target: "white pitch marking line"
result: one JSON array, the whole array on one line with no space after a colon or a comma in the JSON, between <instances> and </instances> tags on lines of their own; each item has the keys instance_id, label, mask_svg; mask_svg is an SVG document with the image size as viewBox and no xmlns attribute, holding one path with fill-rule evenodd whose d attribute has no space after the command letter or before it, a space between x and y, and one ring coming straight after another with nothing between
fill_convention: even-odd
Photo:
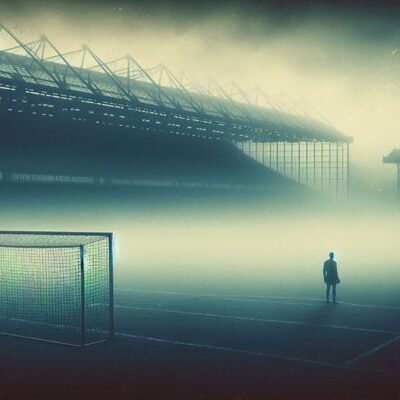
<instances>
[{"instance_id":1,"label":"white pitch marking line","mask_svg":"<svg viewBox=\"0 0 400 400\"><path fill-rule=\"evenodd\" d=\"M313 301L314 303L294 302L284 302L280 301L279 303L275 302L274 304L286 304L295 305L299 304L302 305L315 306L315 303L316 302L325 303L325 299L294 297L267 296L248 296L234 295L222 296L222 295L218 298L225 300L233 300L245 302L270 303L273 302L251 299L254 298L263 298L266 300L270 299L295 300L304 300ZM366 304L362 304L343 301L339 301L339 304L351 307L358 307L375 309L379 309L400 310L400 307L396 306L385 306ZM236 298L240 296L240 299Z\"/></svg>"},{"instance_id":2,"label":"white pitch marking line","mask_svg":"<svg viewBox=\"0 0 400 400\"><path fill-rule=\"evenodd\" d=\"M310 307L315 307L316 303L309 303L298 301L294 302L266 300L246 299L244 298L218 297L219 300L249 303L270 304L271 304L292 305L290 306L298 305L302 305ZM323 300L321 300L321 304L324 304ZM271 299L275 299L272 296ZM302 300L304 299L299 299Z\"/></svg>"},{"instance_id":3,"label":"white pitch marking line","mask_svg":"<svg viewBox=\"0 0 400 400\"><path fill-rule=\"evenodd\" d=\"M315 307L316 303L309 303L298 301L294 302L276 301L264 300L260 300L241 298L234 298L229 296L227 297L217 297L221 300L230 301L244 302L253 303L270 304L295 305L302 305L310 307ZM355 307L374 309L379 309L400 310L400 307L392 306L380 306L363 304L359 304L347 302L339 302L340 306ZM303 298L291 297L286 299L300 300L304 300ZM320 299L320 304L325 304L325 300ZM280 297L275 297L271 296L270 299L280 299Z\"/></svg>"},{"instance_id":4,"label":"white pitch marking line","mask_svg":"<svg viewBox=\"0 0 400 400\"><path fill-rule=\"evenodd\" d=\"M234 294L217 294L197 293L177 292L173 291L153 290L137 289L115 288L116 291L129 292L150 293L170 295L174 295L192 297L213 297L211 298L218 297L232 297L255 298L266 298L297 299L317 301L323 300L316 298L307 298L275 296L257 296Z\"/></svg>"},{"instance_id":5,"label":"white pitch marking line","mask_svg":"<svg viewBox=\"0 0 400 400\"><path fill-rule=\"evenodd\" d=\"M360 361L378 352L384 348L394 343L399 340L400 340L400 335L396 335L395 337L384 342L358 355L352 359L344 363L343 366L351 366Z\"/></svg>"},{"instance_id":6,"label":"white pitch marking line","mask_svg":"<svg viewBox=\"0 0 400 400\"><path fill-rule=\"evenodd\" d=\"M226 297L232 297L255 298L265 298L288 299L297 299L306 300L319 301L323 300L322 298L318 299L319 298L307 298L275 296L255 296L235 294L215 294L195 293L179 292L171 291L153 290L135 289L115 288L116 291L127 292L150 293L170 295L174 295L192 297L209 297L213 298Z\"/></svg>"},{"instance_id":7,"label":"white pitch marking line","mask_svg":"<svg viewBox=\"0 0 400 400\"><path fill-rule=\"evenodd\" d=\"M181 346L221 351L233 353L236 353L254 356L278 359L288 361L293 361L306 363L311 364L332 367L336 365L328 362L317 361L301 358L286 356L280 356L273 354L254 351L250 351L232 348L228 347L205 344L178 341L152 337L140 336L128 333L119 332L114 335L116 336L130 338L139 340L143 340L162 343L171 344Z\"/></svg>"},{"instance_id":8,"label":"white pitch marking line","mask_svg":"<svg viewBox=\"0 0 400 400\"><path fill-rule=\"evenodd\" d=\"M390 334L398 334L398 331L389 331L377 329L361 328L338 325L316 324L298 321L292 321L269 319L258 318L252 317L238 316L223 314L208 313L198 312L193 312L160 308L144 307L121 305L115 305L114 308L121 308L139 310L148 311L152 311L168 313L187 315L196 316L217 318L224 319L229 319L243 321L247 321L269 323L282 324L306 326L310 326L314 327L325 328L338 329L371 333Z\"/></svg>"},{"instance_id":9,"label":"white pitch marking line","mask_svg":"<svg viewBox=\"0 0 400 400\"><path fill-rule=\"evenodd\" d=\"M262 299L303 300L325 303L325 299L321 298L300 297L282 296L255 296L235 294L200 294L168 291L154 290L132 289L116 288L114 291L138 293L149 293L181 296L194 297L202 297L219 298L223 300L265 303L264 301L253 299ZM385 306L366 304L362 304L342 301L338 304L354 307L360 307L378 309L387 309L400 310L400 306ZM315 304L310 303L288 302L279 302L279 304L302 305L314 306Z\"/></svg>"},{"instance_id":10,"label":"white pitch marking line","mask_svg":"<svg viewBox=\"0 0 400 400\"><path fill-rule=\"evenodd\" d=\"M119 337L138 340L142 340L161 343L170 344L178 346L189 347L217 351L221 351L252 356L276 359L284 361L291 361L323 366L333 368L343 368L365 372L370 372L395 376L400 376L400 374L393 372L384 370L365 368L355 367L348 365L323 362L301 358L285 356L279 356L274 354L259 352L255 352L221 346L179 341L160 338L141 336L123 332L117 332L113 335Z\"/></svg>"}]
</instances>

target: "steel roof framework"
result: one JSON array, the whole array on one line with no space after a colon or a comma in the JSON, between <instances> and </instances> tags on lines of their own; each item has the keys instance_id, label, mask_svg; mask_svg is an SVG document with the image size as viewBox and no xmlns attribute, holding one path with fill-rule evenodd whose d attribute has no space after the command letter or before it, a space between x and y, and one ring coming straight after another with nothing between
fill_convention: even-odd
<instances>
[{"instance_id":1,"label":"steel roof framework","mask_svg":"<svg viewBox=\"0 0 400 400\"><path fill-rule=\"evenodd\" d=\"M106 62L87 46L75 51L63 53L45 36L31 43L23 43L6 27L0 24L0 34L8 37L14 45L0 51L0 77L18 86L22 82L26 85L40 86L46 89L58 90L69 95L94 97L97 102L121 102L124 107L137 108L148 108L150 113L155 110L189 120L207 122L209 127L203 128L208 132L207 137L213 136L218 139L257 140L266 142L285 140L291 141L306 140L314 141L319 140L338 142L350 142L350 138L326 125L303 117L290 110L277 106L263 95L270 108L265 108L255 105L241 88L234 85L243 101L238 101L223 87L216 82L209 88L186 84L175 76L168 68L162 65L155 68L146 70L130 55L120 59Z\"/></svg>"}]
</instances>

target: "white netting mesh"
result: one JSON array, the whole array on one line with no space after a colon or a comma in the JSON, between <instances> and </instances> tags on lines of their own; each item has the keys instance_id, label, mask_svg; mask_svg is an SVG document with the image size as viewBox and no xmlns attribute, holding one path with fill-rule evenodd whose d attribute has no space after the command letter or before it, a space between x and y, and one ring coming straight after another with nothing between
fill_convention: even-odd
<instances>
[{"instance_id":1,"label":"white netting mesh","mask_svg":"<svg viewBox=\"0 0 400 400\"><path fill-rule=\"evenodd\" d=\"M78 234L34 233L8 233L0 233L0 332L46 340L74 344L88 344L108 337L112 328L111 314L112 301L110 287L112 280L110 265L111 236L107 234L90 235Z\"/></svg>"}]
</instances>

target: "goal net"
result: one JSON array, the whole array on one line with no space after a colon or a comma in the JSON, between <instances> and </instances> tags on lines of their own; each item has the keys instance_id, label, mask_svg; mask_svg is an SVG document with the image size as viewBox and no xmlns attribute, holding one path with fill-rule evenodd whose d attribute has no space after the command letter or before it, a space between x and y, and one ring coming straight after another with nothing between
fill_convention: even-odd
<instances>
[{"instance_id":1,"label":"goal net","mask_svg":"<svg viewBox=\"0 0 400 400\"><path fill-rule=\"evenodd\" d=\"M86 345L106 340L113 335L113 269L112 234L106 233L9 232L0 232L0 333L73 345Z\"/></svg>"}]
</instances>

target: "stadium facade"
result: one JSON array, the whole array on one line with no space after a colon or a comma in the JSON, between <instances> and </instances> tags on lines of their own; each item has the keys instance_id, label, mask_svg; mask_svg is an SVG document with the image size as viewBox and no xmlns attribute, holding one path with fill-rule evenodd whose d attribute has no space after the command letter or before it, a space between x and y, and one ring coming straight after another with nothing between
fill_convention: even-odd
<instances>
[{"instance_id":1,"label":"stadium facade","mask_svg":"<svg viewBox=\"0 0 400 400\"><path fill-rule=\"evenodd\" d=\"M10 30L0 25L0 112L2 123L0 177L3 182L54 183L96 185L197 187L221 189L267 188L271 181L294 182L337 197L346 195L349 184L349 145L352 140L328 124L305 116L276 104L258 89L256 95L264 99L264 105L259 105L238 87L235 96L216 83L213 88L201 87L185 79L179 79L163 66L145 70L130 56L106 62L87 46L75 51L64 53L58 50L46 36L30 43L23 43Z\"/></svg>"}]
</instances>

